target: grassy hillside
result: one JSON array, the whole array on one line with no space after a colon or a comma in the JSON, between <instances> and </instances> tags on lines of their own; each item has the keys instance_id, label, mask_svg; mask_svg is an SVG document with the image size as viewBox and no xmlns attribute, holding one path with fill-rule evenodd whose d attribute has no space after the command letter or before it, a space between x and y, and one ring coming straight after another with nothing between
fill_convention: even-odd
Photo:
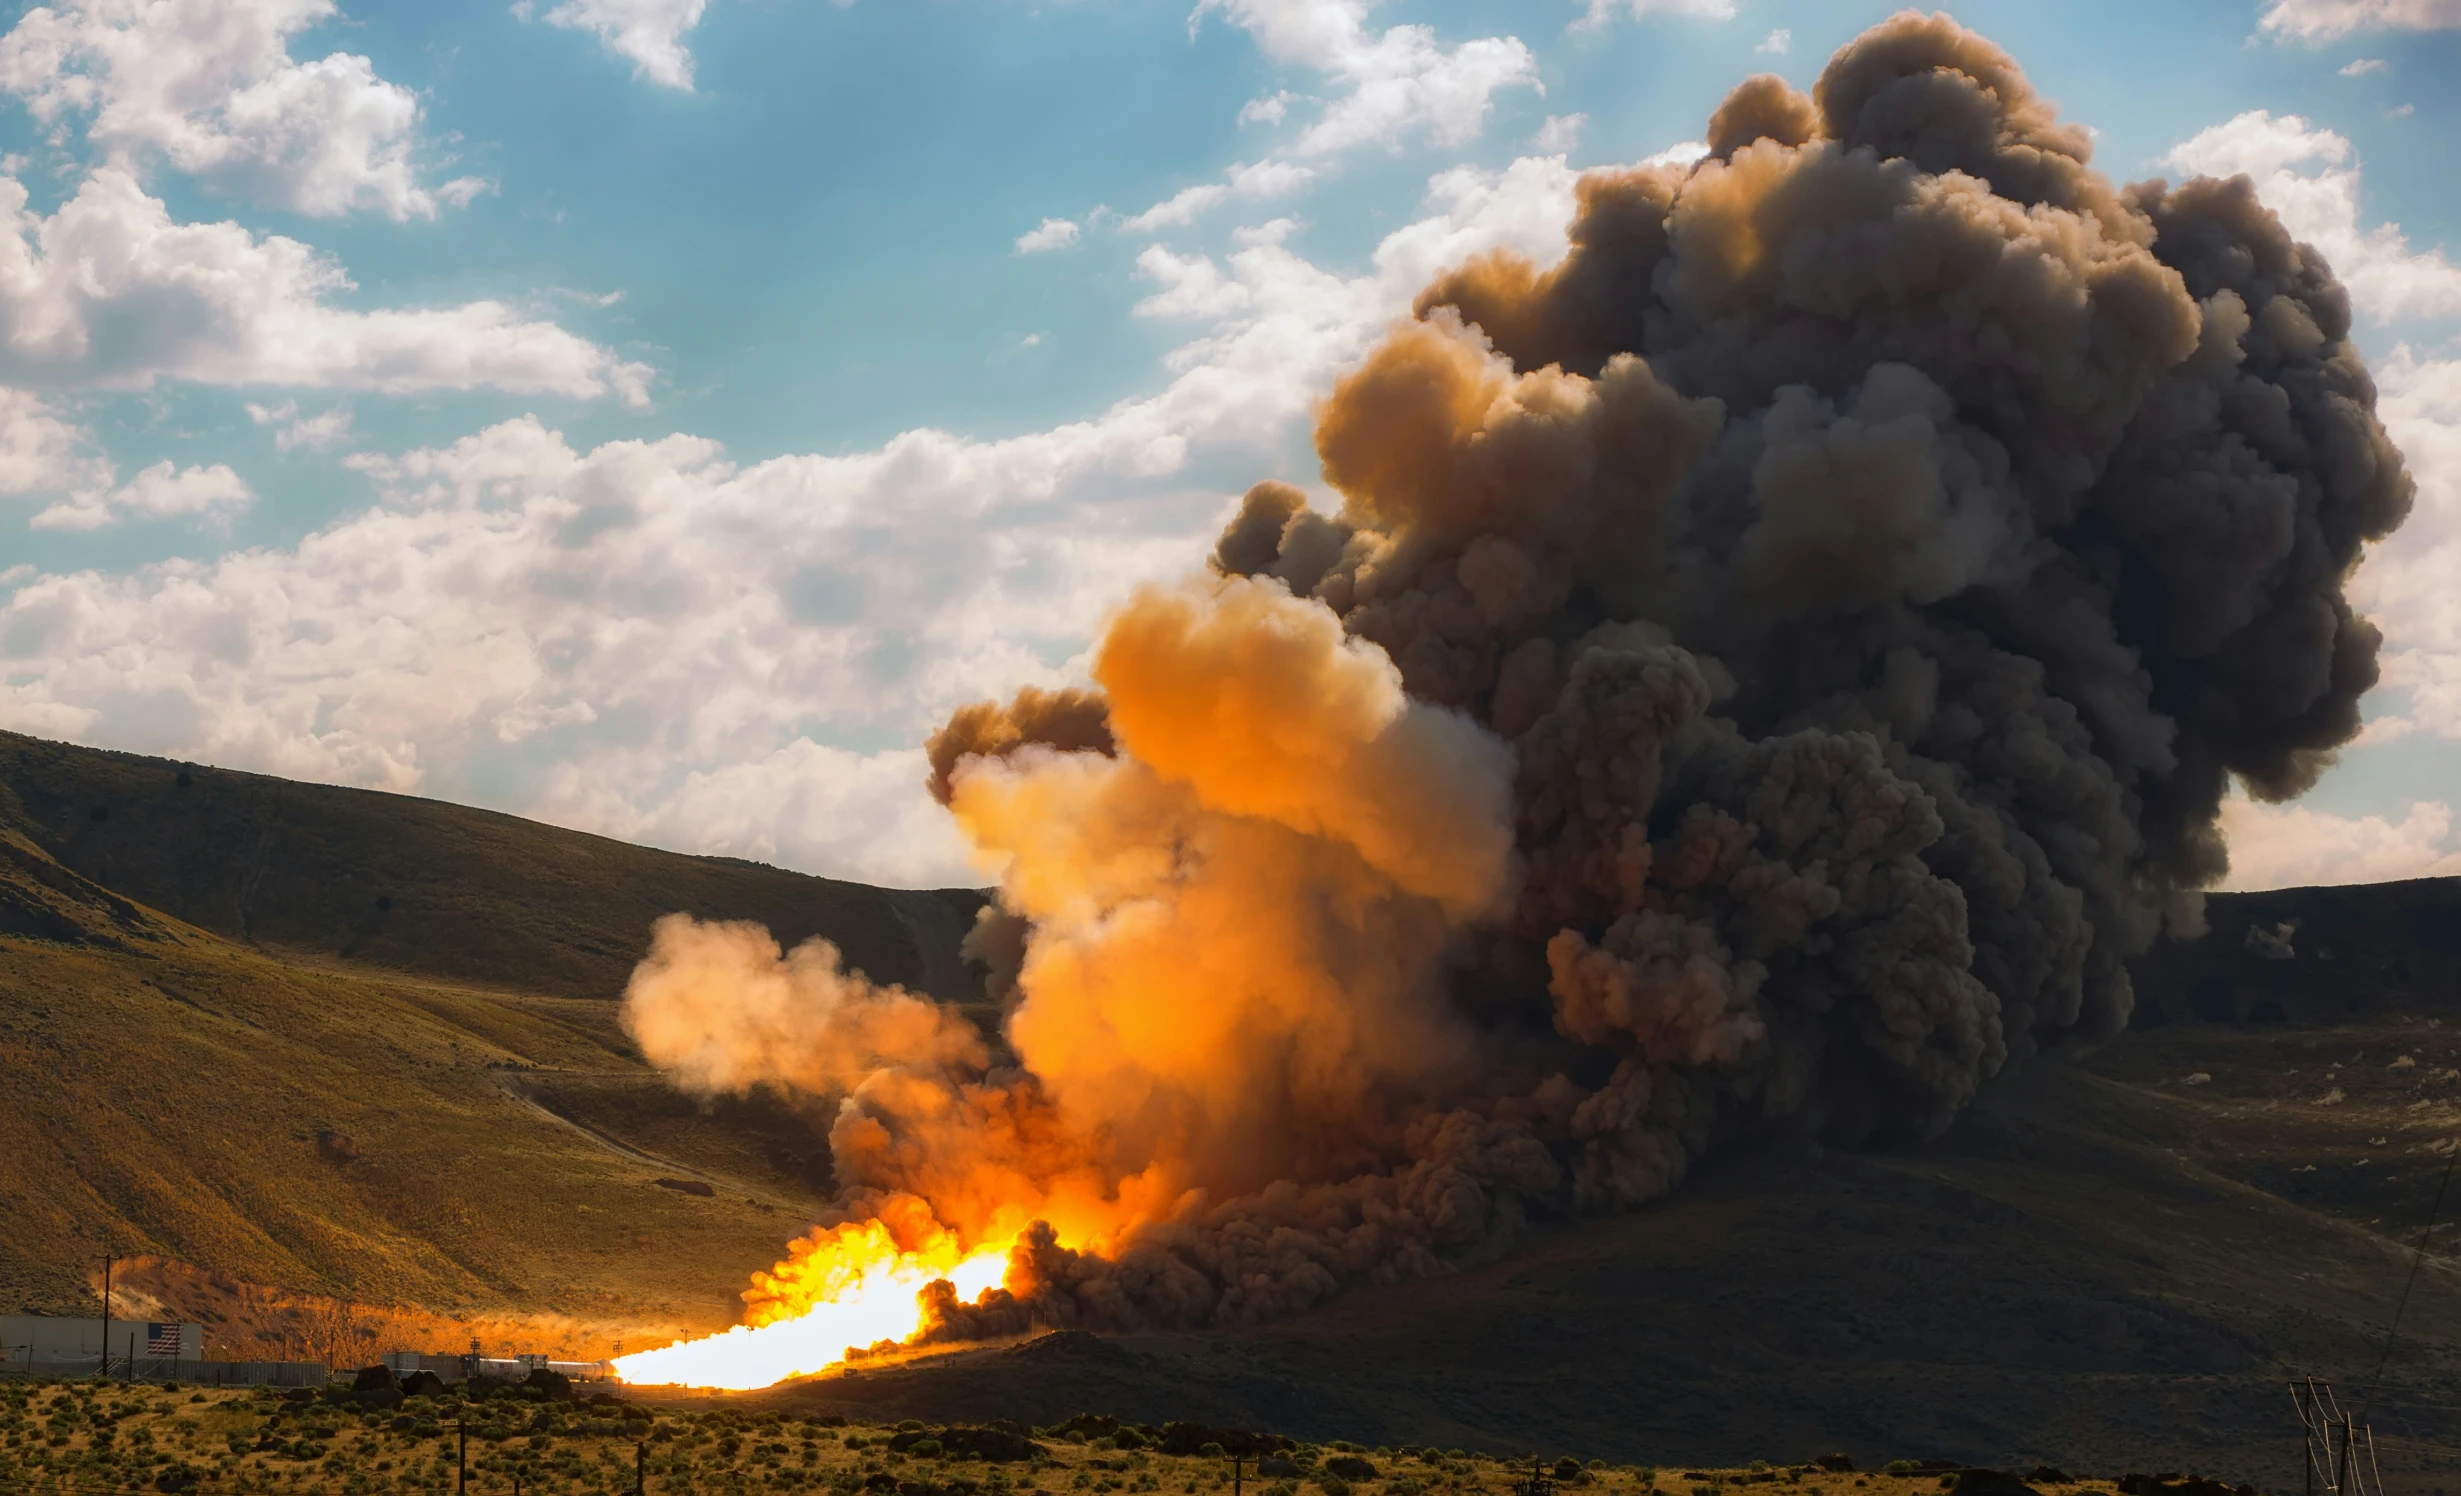
<instances>
[{"instance_id":1,"label":"grassy hillside","mask_svg":"<svg viewBox=\"0 0 2461 1496\"><path fill-rule=\"evenodd\" d=\"M146 1255L134 1289L173 1308L220 1317L240 1340L343 1302L394 1309L396 1332L450 1345L465 1324L535 1348L601 1349L734 1322L747 1270L773 1261L820 1207L832 1175L813 1121L772 1100L701 1106L665 1087L618 1030L615 1002L657 916L673 910L762 921L787 941L825 934L863 971L961 1000L975 987L956 949L979 894L885 891L736 861L679 856L416 798L313 786L0 734L0 1280L0 1306L83 1312L101 1252ZM706 1198L656 1181L709 1187Z\"/></svg>"},{"instance_id":2,"label":"grassy hillside","mask_svg":"<svg viewBox=\"0 0 2461 1496\"><path fill-rule=\"evenodd\" d=\"M1084 1409L1395 1443L1553 1449L1705 1465L1826 1452L2127 1469L2222 1469L2297 1488L2285 1376L2367 1382L2461 1126L2461 881L2216 898L2210 934L2142 964L2140 1027L2085 1062L2043 1061L2001 1083L1940 1141L1905 1153L1838 1156L1788 1149L1724 1157L1652 1210L1543 1231L1497 1267L1438 1282L1376 1288L1283 1324L1199 1334L1068 1336L863 1369L758 1398L802 1412L1050 1421ZM349 1303L386 1309L383 1342L593 1352L732 1322L739 1288L823 1207L831 1174L816 1122L769 1101L703 1109L665 1089L620 1036L612 1002L654 916L676 906L828 934L875 975L968 991L954 948L974 895L895 895L729 862L671 856L419 800L336 791L0 738L0 1305L85 1311L97 1253L148 1253L130 1281L141 1301L204 1316L225 1345L270 1342ZM2461 1461L2461 1190L2453 1193L2394 1350L2376 1415L2391 1490L2429 1495Z\"/></svg>"},{"instance_id":3,"label":"grassy hillside","mask_svg":"<svg viewBox=\"0 0 2461 1496\"><path fill-rule=\"evenodd\" d=\"M614 998L645 948L650 923L670 911L761 921L788 946L816 933L837 942L851 968L956 1001L975 991L955 949L983 900L975 890L897 891L804 875L732 859L682 856L427 799L307 784L0 733L0 819L64 867L126 898L240 943L454 981L566 996Z\"/></svg>"},{"instance_id":4,"label":"grassy hillside","mask_svg":"<svg viewBox=\"0 0 2461 1496\"><path fill-rule=\"evenodd\" d=\"M808 1147L809 1129L788 1116L704 1117L660 1088L615 1029L613 1005L600 1000L491 990L388 973L296 964L243 947L110 894L49 861L21 835L0 836L0 1251L0 1303L56 1312L88 1309L92 1258L106 1250L158 1254L260 1285L481 1317L558 1316L586 1321L605 1336L732 1322L745 1265L768 1260L810 1218L821 1178L771 1166L759 1140ZM600 1135L555 1115L559 1083L602 1097ZM651 1096L639 1151L626 1152L609 1091ZM656 1185L661 1176L710 1182L708 1199Z\"/></svg>"}]
</instances>

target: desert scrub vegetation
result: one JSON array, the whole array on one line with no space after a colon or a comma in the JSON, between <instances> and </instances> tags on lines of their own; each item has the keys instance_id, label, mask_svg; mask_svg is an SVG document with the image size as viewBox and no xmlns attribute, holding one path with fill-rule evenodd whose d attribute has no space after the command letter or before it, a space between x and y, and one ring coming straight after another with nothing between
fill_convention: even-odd
<instances>
[{"instance_id":1,"label":"desert scrub vegetation","mask_svg":"<svg viewBox=\"0 0 2461 1496\"><path fill-rule=\"evenodd\" d=\"M219 1390L81 1380L0 1382L0 1492L41 1496L112 1492L250 1496L440 1496L460 1489L466 1449L468 1490L500 1496L614 1496L640 1488L658 1496L741 1496L771 1492L840 1496L1103 1496L1107 1493L1229 1496L1237 1453L1241 1496L1505 1496L1538 1469L1560 1488L1589 1487L1584 1496L1680 1496L1764 1483L1791 1486L1787 1496L1939 1496L1940 1466L1859 1476L1809 1465L1680 1470L1434 1447L1314 1443L1180 1423L1145 1428L1091 1415L1050 1426L877 1423L742 1404L659 1406L607 1396L562 1401L537 1388L510 1387L473 1400L454 1390L370 1410L345 1386L321 1391ZM2110 1482L2061 1480L2045 1496L2114 1496Z\"/></svg>"}]
</instances>

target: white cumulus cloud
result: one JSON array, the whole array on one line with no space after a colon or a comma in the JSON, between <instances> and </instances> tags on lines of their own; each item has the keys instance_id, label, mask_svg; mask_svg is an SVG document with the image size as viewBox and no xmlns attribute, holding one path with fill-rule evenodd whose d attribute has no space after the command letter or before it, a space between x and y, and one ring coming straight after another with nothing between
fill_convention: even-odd
<instances>
[{"instance_id":1,"label":"white cumulus cloud","mask_svg":"<svg viewBox=\"0 0 2461 1496\"><path fill-rule=\"evenodd\" d=\"M0 721L16 729L326 781L420 790L680 848L909 884L979 879L922 784L921 735L957 701L1067 678L1102 615L1137 581L1186 569L1233 499L1190 475L1200 460L1255 473L1298 444L1313 404L1438 268L1503 243L1547 261L1560 254L1575 180L1559 159L1528 158L1501 172L1460 169L1433 179L1424 216L1386 238L1359 274L1335 274L1290 251L1286 223L1257 230L1222 262L1150 264L1209 324L1168 358L1162 387L1090 418L999 442L913 430L870 452L735 464L714 443L688 435L578 447L535 418L503 422L442 447L345 460L376 485L376 501L296 542L114 573L17 571L0 588Z\"/></svg>"},{"instance_id":2,"label":"white cumulus cloud","mask_svg":"<svg viewBox=\"0 0 2461 1496\"><path fill-rule=\"evenodd\" d=\"M130 519L160 519L223 514L246 507L255 497L248 485L227 465L180 467L166 459L143 469L125 483L86 491L39 511L30 522L32 528L83 531L111 527Z\"/></svg>"},{"instance_id":3,"label":"white cumulus cloud","mask_svg":"<svg viewBox=\"0 0 2461 1496\"><path fill-rule=\"evenodd\" d=\"M421 107L413 91L378 78L368 57L338 51L306 63L289 55L291 37L338 14L333 0L59 0L27 11L0 42L0 86L22 99L37 121L57 126L82 117L86 138L112 161L138 170L158 159L220 191L315 217L373 210L397 220L434 215L440 203L461 206L488 184L469 176L432 188L422 184L412 159Z\"/></svg>"},{"instance_id":4,"label":"white cumulus cloud","mask_svg":"<svg viewBox=\"0 0 2461 1496\"><path fill-rule=\"evenodd\" d=\"M1175 256L1158 244L1143 251L1137 262L1139 274L1160 284L1162 289L1135 305L1135 316L1169 320L1222 320L1248 307L1253 296L1248 285L1225 276L1209 255Z\"/></svg>"},{"instance_id":5,"label":"white cumulus cloud","mask_svg":"<svg viewBox=\"0 0 2461 1496\"><path fill-rule=\"evenodd\" d=\"M1582 132L1587 123L1588 115L1577 112L1562 116L1551 115L1546 118L1532 140L1532 147L1543 154L1559 155L1568 153L1577 147Z\"/></svg>"},{"instance_id":6,"label":"white cumulus cloud","mask_svg":"<svg viewBox=\"0 0 2461 1496\"><path fill-rule=\"evenodd\" d=\"M86 178L73 196L48 218L30 210L28 190L15 178L0 177L0 380L20 384L146 388L162 377L211 384L367 389L390 393L479 388L580 398L614 395L636 405L646 403L649 368L495 300L432 308L355 311L332 306L327 297L351 286L341 268L294 240L277 235L257 236L235 223L178 223L122 169L103 168Z\"/></svg>"},{"instance_id":7,"label":"white cumulus cloud","mask_svg":"<svg viewBox=\"0 0 2461 1496\"><path fill-rule=\"evenodd\" d=\"M1792 39L1791 30L1787 28L1775 28L1754 49L1758 54L1783 55L1790 51Z\"/></svg>"},{"instance_id":8,"label":"white cumulus cloud","mask_svg":"<svg viewBox=\"0 0 2461 1496\"><path fill-rule=\"evenodd\" d=\"M111 481L110 465L91 450L89 434L53 410L42 398L30 391L0 388L0 495L42 494L94 487Z\"/></svg>"},{"instance_id":9,"label":"white cumulus cloud","mask_svg":"<svg viewBox=\"0 0 2461 1496\"><path fill-rule=\"evenodd\" d=\"M1068 247L1079 242L1082 231L1077 223L1069 219L1053 217L1044 219L1038 227L1018 237L1013 245L1018 254L1036 254Z\"/></svg>"},{"instance_id":10,"label":"white cumulus cloud","mask_svg":"<svg viewBox=\"0 0 2461 1496\"><path fill-rule=\"evenodd\" d=\"M2405 707L2370 723L2359 744L2380 744L2421 731L2461 740L2461 600L2450 580L2461 573L2461 359L2424 357L2406 343L2375 365L2379 413L2417 483L2416 507L2402 528L2367 554L2352 582L2353 603L2385 631L2384 690ZM2170 153L2175 169L2212 175L2246 174L2293 234L2323 250L2351 291L2355 313L2378 324L2461 313L2461 271L2439 250L2414 250L2396 224L2360 225L2360 163L2348 139L2299 118L2254 110L2202 132ZM2234 862L2230 888L2375 881L2461 871L2448 802L2412 804L2400 819L2345 817L2305 806L2267 806L2234 799L2223 816Z\"/></svg>"},{"instance_id":11,"label":"white cumulus cloud","mask_svg":"<svg viewBox=\"0 0 2461 1496\"><path fill-rule=\"evenodd\" d=\"M2259 21L2260 30L2277 38L2316 44L2329 41L2363 30L2401 30L2416 31L2461 28L2461 0L2270 0Z\"/></svg>"},{"instance_id":12,"label":"white cumulus cloud","mask_svg":"<svg viewBox=\"0 0 2461 1496\"><path fill-rule=\"evenodd\" d=\"M250 402L243 407L256 425L277 427L274 442L277 452L301 449L321 452L348 440L353 433L353 419L348 407L338 405L314 416L300 416L296 400L285 400L275 407Z\"/></svg>"},{"instance_id":13,"label":"white cumulus cloud","mask_svg":"<svg viewBox=\"0 0 2461 1496\"><path fill-rule=\"evenodd\" d=\"M91 433L65 418L32 391L0 388L0 495L55 499L30 518L30 528L74 531L102 529L131 520L225 515L247 506L255 497L247 484L227 465L182 468L167 460L150 466L122 484L114 463L97 449Z\"/></svg>"},{"instance_id":14,"label":"white cumulus cloud","mask_svg":"<svg viewBox=\"0 0 2461 1496\"><path fill-rule=\"evenodd\" d=\"M2383 58L2360 58L2352 61L2338 70L2339 75L2345 77L2361 77L2385 71L2390 64Z\"/></svg>"},{"instance_id":15,"label":"white cumulus cloud","mask_svg":"<svg viewBox=\"0 0 2461 1496\"><path fill-rule=\"evenodd\" d=\"M1732 19L1736 14L1735 0L1586 0L1587 9L1577 26L1592 29L1604 26L1621 13L1638 20L1657 15L1720 21Z\"/></svg>"},{"instance_id":16,"label":"white cumulus cloud","mask_svg":"<svg viewBox=\"0 0 2461 1496\"><path fill-rule=\"evenodd\" d=\"M1187 224L1209 209L1235 197L1261 199L1284 195L1313 183L1320 171L1307 163L1370 145L1394 149L1421 135L1439 145L1457 146L1479 136L1492 112L1495 93L1509 87L1540 87L1535 56L1516 37L1486 37L1445 48L1426 25L1404 24L1377 31L1366 24L1377 0L1199 0L1191 25L1215 11L1251 34L1266 57L1279 65L1306 68L1326 78L1332 95L1285 152L1231 169L1222 181L1193 185L1121 222L1123 231L1142 233ZM1243 106L1239 123L1282 123L1298 96L1286 90Z\"/></svg>"},{"instance_id":17,"label":"white cumulus cloud","mask_svg":"<svg viewBox=\"0 0 2461 1496\"><path fill-rule=\"evenodd\" d=\"M1278 64L1309 68L1344 90L1304 132L1293 148L1296 155L1323 155L1367 144L1397 145L1409 134L1423 131L1439 144L1460 145L1482 132L1497 90L1537 84L1536 58L1516 38L1488 36L1445 49L1425 25L1400 25L1374 32L1365 22L1374 0L1199 0L1198 15L1215 10L1253 35L1264 54Z\"/></svg>"},{"instance_id":18,"label":"white cumulus cloud","mask_svg":"<svg viewBox=\"0 0 2461 1496\"><path fill-rule=\"evenodd\" d=\"M2461 845L2455 844L2452 811L2445 802L2412 803L2400 819L2338 816L2298 804L2266 805L2235 797L2224 803L2221 823L2231 860L2231 874L2222 887L2232 891L2357 884L2461 874Z\"/></svg>"},{"instance_id":19,"label":"white cumulus cloud","mask_svg":"<svg viewBox=\"0 0 2461 1496\"><path fill-rule=\"evenodd\" d=\"M2165 160L2180 172L2214 176L2249 175L2262 198L2296 238L2320 248L2351 292L2355 307L2381 325L2408 318L2461 315L2461 270L2439 250L2414 251L2397 223L2360 228L2360 169L2356 152L2346 137L2297 117L2256 109L2209 128L2174 148Z\"/></svg>"},{"instance_id":20,"label":"white cumulus cloud","mask_svg":"<svg viewBox=\"0 0 2461 1496\"><path fill-rule=\"evenodd\" d=\"M693 89L693 59L681 38L701 22L706 0L562 0L541 17L547 24L592 33L608 50L632 62L636 77L686 92Z\"/></svg>"},{"instance_id":21,"label":"white cumulus cloud","mask_svg":"<svg viewBox=\"0 0 2461 1496\"><path fill-rule=\"evenodd\" d=\"M2385 687L2408 695L2406 711L2370 725L2370 739L2382 741L2419 729L2461 741L2461 590L2453 586L2461 571L2461 359L2422 358L2404 344L2374 369L2379 388L2379 412L2419 486L2412 516L2391 539L2374 549L2353 580L2354 601L2386 632Z\"/></svg>"},{"instance_id":22,"label":"white cumulus cloud","mask_svg":"<svg viewBox=\"0 0 2461 1496\"><path fill-rule=\"evenodd\" d=\"M1314 168L1286 160L1268 159L1232 167L1223 181L1193 185L1136 215L1119 220L1122 233L1151 233L1163 228L1186 226L1207 210L1234 198L1257 200L1282 196L1302 189L1318 176Z\"/></svg>"},{"instance_id":23,"label":"white cumulus cloud","mask_svg":"<svg viewBox=\"0 0 2461 1496\"><path fill-rule=\"evenodd\" d=\"M1251 123L1277 125L1286 119L1290 105L1298 96L1288 90L1281 90L1271 95L1255 99L1243 106L1238 116L1238 123L1244 126Z\"/></svg>"}]
</instances>

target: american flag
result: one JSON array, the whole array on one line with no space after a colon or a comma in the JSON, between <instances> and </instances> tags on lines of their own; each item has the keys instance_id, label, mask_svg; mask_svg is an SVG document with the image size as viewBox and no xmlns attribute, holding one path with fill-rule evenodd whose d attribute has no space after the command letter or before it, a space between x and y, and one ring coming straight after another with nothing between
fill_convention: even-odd
<instances>
[{"instance_id":1,"label":"american flag","mask_svg":"<svg viewBox=\"0 0 2461 1496\"><path fill-rule=\"evenodd\" d=\"M178 1358L181 1348L181 1326L177 1323L149 1323L147 1327L146 1352L149 1356Z\"/></svg>"}]
</instances>

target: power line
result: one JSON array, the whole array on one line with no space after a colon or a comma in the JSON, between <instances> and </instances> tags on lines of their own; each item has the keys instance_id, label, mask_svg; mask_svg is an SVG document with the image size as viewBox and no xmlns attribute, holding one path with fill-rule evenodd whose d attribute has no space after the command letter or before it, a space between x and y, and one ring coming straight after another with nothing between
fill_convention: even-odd
<instances>
[{"instance_id":1,"label":"power line","mask_svg":"<svg viewBox=\"0 0 2461 1496\"><path fill-rule=\"evenodd\" d=\"M2424 1261L2433 1230L2457 1163L2461 1163L2461 1139L2457 1139L2447 1155L2447 1165L2442 1175L2407 1276L2379 1356L2379 1362L2361 1405L2362 1420L2372 1404L2388 1362L2390 1351Z\"/></svg>"}]
</instances>

